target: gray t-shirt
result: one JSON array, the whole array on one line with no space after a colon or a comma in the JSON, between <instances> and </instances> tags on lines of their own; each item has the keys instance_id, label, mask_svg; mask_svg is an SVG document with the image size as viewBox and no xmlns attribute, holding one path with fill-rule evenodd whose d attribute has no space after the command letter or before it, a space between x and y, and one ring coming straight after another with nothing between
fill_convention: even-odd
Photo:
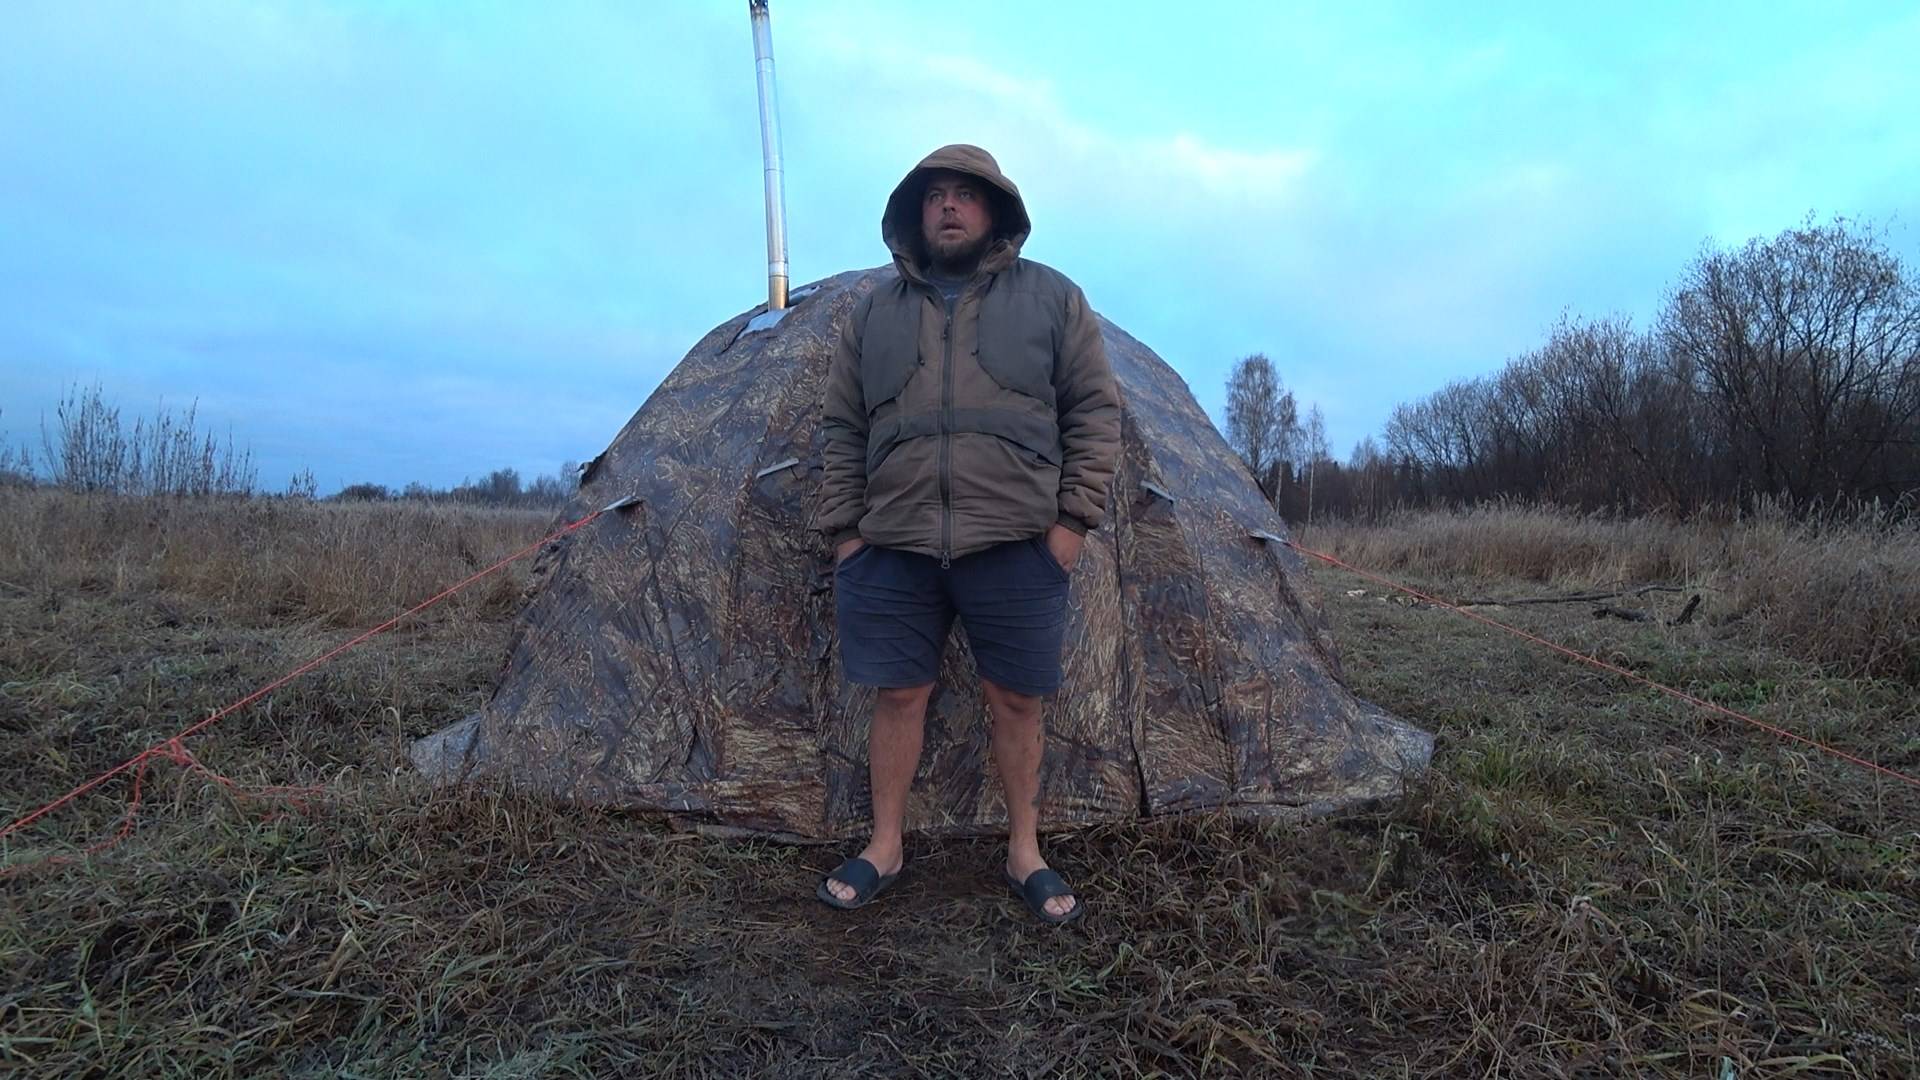
<instances>
[{"instance_id":1,"label":"gray t-shirt","mask_svg":"<svg viewBox=\"0 0 1920 1080\"><path fill-rule=\"evenodd\" d=\"M927 274L928 280L942 296L948 313L952 314L958 298L968 279L964 277L947 277L934 270L928 269Z\"/></svg>"}]
</instances>

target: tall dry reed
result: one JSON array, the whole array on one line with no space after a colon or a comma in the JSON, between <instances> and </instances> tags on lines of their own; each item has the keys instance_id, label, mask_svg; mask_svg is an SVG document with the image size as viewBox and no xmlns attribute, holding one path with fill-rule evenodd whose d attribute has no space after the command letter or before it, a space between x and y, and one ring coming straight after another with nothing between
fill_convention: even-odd
<instances>
[{"instance_id":1,"label":"tall dry reed","mask_svg":"<svg viewBox=\"0 0 1920 1080\"><path fill-rule=\"evenodd\" d=\"M1376 526L1335 522L1301 533L1301 542L1378 573L1410 576L1432 585L1471 590L1516 579L1539 583L1544 590L1576 590L1612 585L1664 584L1688 586L1710 592L1712 617L1738 626L1738 632L1843 673L1893 677L1920 684L1920 526L1889 523L1871 512L1810 522L1771 505L1747 515L1723 519L1607 518L1540 506L1498 505L1453 512L1434 511L1399 514Z\"/></svg>"},{"instance_id":2,"label":"tall dry reed","mask_svg":"<svg viewBox=\"0 0 1920 1080\"><path fill-rule=\"evenodd\" d=\"M555 521L547 511L504 510L422 503L316 503L295 499L144 498L48 490L0 489L0 585L23 591L127 596L162 592L236 605L254 617L285 620L313 619L346 627L380 621L539 538ZM524 562L454 602L510 610L516 603L528 569Z\"/></svg>"}]
</instances>

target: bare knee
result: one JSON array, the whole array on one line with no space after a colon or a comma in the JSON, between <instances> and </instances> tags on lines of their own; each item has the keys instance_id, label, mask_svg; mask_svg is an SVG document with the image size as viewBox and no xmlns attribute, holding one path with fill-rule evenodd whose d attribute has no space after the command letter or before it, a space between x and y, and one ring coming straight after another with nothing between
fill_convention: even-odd
<instances>
[{"instance_id":1,"label":"bare knee","mask_svg":"<svg viewBox=\"0 0 1920 1080\"><path fill-rule=\"evenodd\" d=\"M916 718L922 714L934 685L930 683L921 686L898 688L878 688L876 695L877 713L895 717Z\"/></svg>"},{"instance_id":2,"label":"bare knee","mask_svg":"<svg viewBox=\"0 0 1920 1080\"><path fill-rule=\"evenodd\" d=\"M1022 725L1031 725L1040 721L1044 701L1042 697L1015 691L983 679L983 691L997 723L1004 721Z\"/></svg>"}]
</instances>

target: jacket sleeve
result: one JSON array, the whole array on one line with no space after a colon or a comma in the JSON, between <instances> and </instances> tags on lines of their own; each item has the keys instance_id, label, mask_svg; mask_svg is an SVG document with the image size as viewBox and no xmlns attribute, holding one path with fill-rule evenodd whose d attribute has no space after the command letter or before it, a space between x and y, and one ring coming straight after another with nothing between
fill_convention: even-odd
<instances>
[{"instance_id":1,"label":"jacket sleeve","mask_svg":"<svg viewBox=\"0 0 1920 1080\"><path fill-rule=\"evenodd\" d=\"M871 303L863 297L843 325L826 380L821 426L824 437L823 478L816 498L815 527L832 547L859 535L858 524L866 511L866 459L868 422L860 374L860 337Z\"/></svg>"},{"instance_id":2,"label":"jacket sleeve","mask_svg":"<svg viewBox=\"0 0 1920 1080\"><path fill-rule=\"evenodd\" d=\"M1063 455L1058 500L1058 523L1082 535L1098 527L1105 518L1109 489L1117 467L1121 441L1120 402L1096 318L1079 287L1072 287L1067 297L1066 321L1059 360L1055 369L1055 393Z\"/></svg>"}]
</instances>

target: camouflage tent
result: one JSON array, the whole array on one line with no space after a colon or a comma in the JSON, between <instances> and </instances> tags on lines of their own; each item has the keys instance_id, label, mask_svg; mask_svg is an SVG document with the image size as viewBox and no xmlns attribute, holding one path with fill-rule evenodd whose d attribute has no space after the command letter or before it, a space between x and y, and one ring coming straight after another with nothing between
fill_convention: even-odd
<instances>
[{"instance_id":1,"label":"camouflage tent","mask_svg":"<svg viewBox=\"0 0 1920 1080\"><path fill-rule=\"evenodd\" d=\"M543 551L495 693L480 713L416 744L414 761L436 779L495 775L572 800L664 811L705 827L803 840L859 834L869 813L864 739L873 693L842 680L835 645L830 556L807 520L820 469L819 397L838 328L859 298L893 269L845 273L800 291L782 318L743 313L701 339L588 471L565 521L629 495L637 499ZM1430 755L1432 738L1355 697L1342 685L1336 648L1313 601L1299 590L1300 558L1279 543L1284 526L1181 379L1145 346L1103 319L1104 338L1124 400L1123 458L1112 488L1109 522L1090 536L1073 581L1063 690L1048 705L1042 827L1220 807L1255 813L1312 813L1394 794ZM991 776L987 722L963 635L956 629L943 664L908 811L908 828L945 834L996 831L1005 823L1000 786Z\"/></svg>"}]
</instances>

